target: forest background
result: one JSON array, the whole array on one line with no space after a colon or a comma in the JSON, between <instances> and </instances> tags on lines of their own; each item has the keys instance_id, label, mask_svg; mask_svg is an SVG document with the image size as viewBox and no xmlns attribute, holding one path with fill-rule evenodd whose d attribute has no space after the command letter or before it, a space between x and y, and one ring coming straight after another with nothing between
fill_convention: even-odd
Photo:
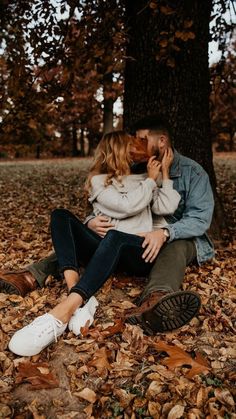
<instances>
[{"instance_id":1,"label":"forest background","mask_svg":"<svg viewBox=\"0 0 236 419\"><path fill-rule=\"evenodd\" d=\"M86 213L83 184L91 160L90 156L104 132L123 127L129 130L137 118L160 111L166 115L172 126L177 149L202 164L209 174L216 199L216 208L212 230L216 246L216 259L200 268L193 267L187 270L183 288L192 288L201 295L202 307L198 317L181 329L165 335L146 337L138 326L126 326L118 321L123 310L132 307L144 284L137 279L112 277L98 295L100 305L93 328L85 330L79 340L67 332L58 344L50 346L38 356L29 359L16 357L8 351L7 344L13 332L53 306L65 293L65 285L49 276L46 288L36 290L24 299L19 296L0 294L0 417L24 419L63 418L146 418L235 419L235 251L235 195L236 191L235 154L236 107L235 94L235 6L232 1L214 0L151 0L112 0L20 1L0 0L1 31L0 86L0 175L1 208L0 217L0 255L1 269L16 269L47 255L52 250L48 225L51 210L58 206L66 207L81 217ZM208 47L213 40L218 45L219 56L209 67Z\"/></svg>"}]
</instances>

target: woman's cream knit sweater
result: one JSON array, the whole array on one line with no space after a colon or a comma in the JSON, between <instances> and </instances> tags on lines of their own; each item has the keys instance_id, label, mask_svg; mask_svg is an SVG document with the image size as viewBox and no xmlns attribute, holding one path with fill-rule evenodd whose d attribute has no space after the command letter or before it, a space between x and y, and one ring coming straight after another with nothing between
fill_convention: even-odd
<instances>
[{"instance_id":1,"label":"woman's cream knit sweater","mask_svg":"<svg viewBox=\"0 0 236 419\"><path fill-rule=\"evenodd\" d=\"M147 174L139 174L124 176L122 178L122 183L113 178L111 185L105 186L104 184L107 174L93 176L91 180L91 192L89 200L93 206L93 211L95 216L100 215L106 215L114 225L114 229L132 234L151 231L154 229L163 227L167 224L164 218L165 215L172 214L177 209L180 199L179 193L173 189L173 180L163 180L162 187L158 187L156 182L152 179L147 177Z\"/></svg>"}]
</instances>

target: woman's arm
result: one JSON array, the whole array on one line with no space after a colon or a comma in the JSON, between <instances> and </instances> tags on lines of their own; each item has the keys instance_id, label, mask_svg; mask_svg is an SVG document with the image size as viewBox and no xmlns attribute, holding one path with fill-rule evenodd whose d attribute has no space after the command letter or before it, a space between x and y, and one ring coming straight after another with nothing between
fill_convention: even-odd
<instances>
[{"instance_id":1,"label":"woman's arm","mask_svg":"<svg viewBox=\"0 0 236 419\"><path fill-rule=\"evenodd\" d=\"M156 188L153 193L153 201L151 209L154 214L161 215L166 216L164 215L173 214L176 210L177 208L181 198L180 194L174 189L173 188L173 181L169 179L167 179L162 181L162 188Z\"/></svg>"},{"instance_id":2,"label":"woman's arm","mask_svg":"<svg viewBox=\"0 0 236 419\"><path fill-rule=\"evenodd\" d=\"M124 193L117 189L114 185L104 186L104 179L99 176L95 176L91 179L92 193L89 201L93 204L104 214L113 218L122 219L137 214L150 204L153 194L153 192L156 188L156 182L150 178L138 182L137 186L131 189L125 188Z\"/></svg>"}]
</instances>

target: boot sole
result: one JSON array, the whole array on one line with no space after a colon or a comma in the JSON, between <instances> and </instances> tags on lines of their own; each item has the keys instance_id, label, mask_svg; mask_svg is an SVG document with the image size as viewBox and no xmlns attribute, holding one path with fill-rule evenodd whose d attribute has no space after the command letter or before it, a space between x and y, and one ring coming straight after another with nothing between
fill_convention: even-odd
<instances>
[{"instance_id":1,"label":"boot sole","mask_svg":"<svg viewBox=\"0 0 236 419\"><path fill-rule=\"evenodd\" d=\"M17 287L16 287L8 282L4 280L0 277L0 293L10 294L21 295L21 294Z\"/></svg>"},{"instance_id":2,"label":"boot sole","mask_svg":"<svg viewBox=\"0 0 236 419\"><path fill-rule=\"evenodd\" d=\"M131 324L140 324L147 334L154 334L158 332L162 333L177 329L188 323L192 318L196 316L201 305L201 301L199 296L197 293L190 291L179 291L177 292L168 294L160 299L156 305L150 310L138 316L129 317L126 321Z\"/></svg>"}]
</instances>

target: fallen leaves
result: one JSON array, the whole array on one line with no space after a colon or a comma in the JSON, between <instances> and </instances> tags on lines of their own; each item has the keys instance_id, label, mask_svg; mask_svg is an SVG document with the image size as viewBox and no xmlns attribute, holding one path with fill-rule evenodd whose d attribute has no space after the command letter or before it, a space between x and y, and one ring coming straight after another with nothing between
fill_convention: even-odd
<instances>
[{"instance_id":1,"label":"fallen leaves","mask_svg":"<svg viewBox=\"0 0 236 419\"><path fill-rule=\"evenodd\" d=\"M135 298L142 292L144 279L118 276L109 279L98 297L100 303L94 323L90 328L83 328L82 335L78 337L67 331L57 344L51 346L38 355L29 359L16 357L8 351L7 346L12 333L49 309L66 293L65 284L49 276L46 288L36 290L24 298L13 295L0 294L0 416L7 417L43 419L47 417L70 418L102 418L111 417L137 419L146 417L199 419L224 418L234 417L236 339L234 329L236 295L235 290L235 241L217 251L217 256L214 261L199 268L192 267L187 270L184 286L200 293L203 304L198 317L180 329L160 336L146 337L139 326L124 324L121 317L126 309L134 307ZM0 252L1 268L16 268L46 255L51 251L51 242L48 227L50 212L55 207L66 207L82 217L85 213L85 205L82 192L82 178L88 162L84 160L69 160L60 162L21 163L15 166L1 166L2 174L0 225L1 231Z\"/></svg>"}]
</instances>

